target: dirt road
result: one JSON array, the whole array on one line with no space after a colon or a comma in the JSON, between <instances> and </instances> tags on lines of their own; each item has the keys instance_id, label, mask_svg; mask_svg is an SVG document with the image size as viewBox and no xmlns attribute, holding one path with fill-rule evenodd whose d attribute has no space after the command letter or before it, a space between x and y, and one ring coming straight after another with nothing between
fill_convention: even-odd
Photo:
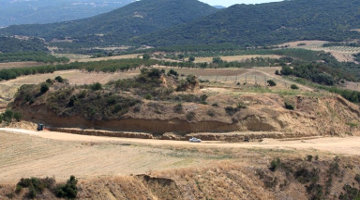
<instances>
[{"instance_id":1,"label":"dirt road","mask_svg":"<svg viewBox=\"0 0 360 200\"><path fill-rule=\"evenodd\" d=\"M0 132L0 184L14 184L22 177L55 177L58 181L66 180L70 175L74 175L80 179L90 179L98 177L105 177L145 173L182 168L209 166L215 163L226 161L237 163L250 163L254 165L268 163L272 152L278 152L282 155L287 152L301 155L305 155L314 151L318 155L328 154L318 151L326 151L338 154L353 155L360 155L360 137L335 138L321 138L305 140L287 141L272 140L268 139L257 143L240 143L206 142L196 144L185 141L175 141L117 138L80 135L46 131L40 132L20 129L2 128ZM292 150L302 150L297 152Z\"/></svg>"},{"instance_id":2,"label":"dirt road","mask_svg":"<svg viewBox=\"0 0 360 200\"><path fill-rule=\"evenodd\" d=\"M92 142L96 143L113 142L160 146L194 147L232 148L257 148L278 149L301 150L301 149L310 150L325 151L336 154L353 155L360 155L360 137L346 137L342 138L338 137L322 137L310 139L287 140L265 139L261 142L239 143L233 143L206 141L199 144L197 143L192 143L185 141L154 140L145 139L123 138L104 137L94 136L80 135L47 131L41 132L31 131L19 129L0 128L0 131L15 133L35 135L35 136L47 139L62 141Z\"/></svg>"}]
</instances>

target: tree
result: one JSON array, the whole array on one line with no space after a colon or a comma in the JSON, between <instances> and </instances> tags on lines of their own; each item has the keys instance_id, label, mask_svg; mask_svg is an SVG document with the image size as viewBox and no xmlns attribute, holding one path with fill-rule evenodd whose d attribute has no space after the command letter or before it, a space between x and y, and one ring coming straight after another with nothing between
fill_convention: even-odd
<instances>
[{"instance_id":1,"label":"tree","mask_svg":"<svg viewBox=\"0 0 360 200\"><path fill-rule=\"evenodd\" d=\"M143 56L143 60L150 60L150 55L148 54L144 54Z\"/></svg>"},{"instance_id":2,"label":"tree","mask_svg":"<svg viewBox=\"0 0 360 200\"><path fill-rule=\"evenodd\" d=\"M97 82L98 83L95 83L90 86L91 90L95 91L100 90L102 89L102 85L101 84Z\"/></svg>"},{"instance_id":3,"label":"tree","mask_svg":"<svg viewBox=\"0 0 360 200\"><path fill-rule=\"evenodd\" d=\"M270 87L272 87L276 86L276 82L272 80L268 80L267 82Z\"/></svg>"},{"instance_id":4,"label":"tree","mask_svg":"<svg viewBox=\"0 0 360 200\"><path fill-rule=\"evenodd\" d=\"M190 56L189 58L189 62L194 62L195 61L195 57L194 56Z\"/></svg>"},{"instance_id":5,"label":"tree","mask_svg":"<svg viewBox=\"0 0 360 200\"><path fill-rule=\"evenodd\" d=\"M186 57L182 54L179 54L178 57L178 59L182 60Z\"/></svg>"},{"instance_id":6,"label":"tree","mask_svg":"<svg viewBox=\"0 0 360 200\"><path fill-rule=\"evenodd\" d=\"M219 57L214 57L212 62L215 64L219 64L223 63L223 60Z\"/></svg>"},{"instance_id":7,"label":"tree","mask_svg":"<svg viewBox=\"0 0 360 200\"><path fill-rule=\"evenodd\" d=\"M49 87L46 83L42 83L44 84L41 84L40 93L42 94L46 93L49 89Z\"/></svg>"}]
</instances>

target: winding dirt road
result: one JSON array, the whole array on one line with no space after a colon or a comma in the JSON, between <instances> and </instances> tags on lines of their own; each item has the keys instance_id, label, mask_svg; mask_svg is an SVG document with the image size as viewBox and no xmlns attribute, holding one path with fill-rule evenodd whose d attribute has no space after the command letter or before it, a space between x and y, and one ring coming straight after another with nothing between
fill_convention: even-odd
<instances>
[{"instance_id":1,"label":"winding dirt road","mask_svg":"<svg viewBox=\"0 0 360 200\"><path fill-rule=\"evenodd\" d=\"M360 137L356 136L350 137L322 137L310 139L287 140L265 139L261 142L237 143L215 142L211 141L211 142L206 141L199 144L197 143L192 143L185 141L157 140L144 139L122 138L106 137L96 136L80 135L65 133L47 131L39 132L20 129L4 128L0 128L0 131L12 133L25 134L32 135L43 138L48 139L62 141L71 141L99 143L115 142L122 143L139 144L143 145L164 146L191 147L198 146L196 147L230 148L256 148L277 149L300 150L311 150L324 151L336 154L353 155L360 155Z\"/></svg>"}]
</instances>

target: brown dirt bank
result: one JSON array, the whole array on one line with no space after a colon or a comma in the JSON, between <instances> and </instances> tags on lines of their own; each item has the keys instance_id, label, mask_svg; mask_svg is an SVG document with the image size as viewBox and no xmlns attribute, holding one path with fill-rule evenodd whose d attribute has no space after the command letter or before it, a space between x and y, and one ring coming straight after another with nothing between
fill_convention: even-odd
<instances>
[{"instance_id":1,"label":"brown dirt bank","mask_svg":"<svg viewBox=\"0 0 360 200\"><path fill-rule=\"evenodd\" d=\"M214 199L218 200L227 199L265 200L280 199L297 199L301 200L314 199L354 199L353 191L357 192L360 184L357 178L359 174L358 159L344 158L325 158L306 160L300 157L286 158L279 160L279 166L274 170L269 169L270 164L266 163L262 163L256 166L252 166L247 163L236 163L224 162L210 166L198 168L189 168L170 170L132 176L112 177L106 177L80 181L78 185L78 199L97 199L101 200L116 199L158 200L173 199L182 199L186 200L197 199ZM14 185L4 185L0 187L0 197L7 200L11 193L13 199L23 199L26 192L18 194L13 193ZM56 199L54 195L46 190L43 194L39 195L37 199Z\"/></svg>"},{"instance_id":2,"label":"brown dirt bank","mask_svg":"<svg viewBox=\"0 0 360 200\"><path fill-rule=\"evenodd\" d=\"M325 96L321 97L301 96L295 96L285 97L275 94L243 94L239 96L235 96L226 94L222 94L208 97L208 105L192 103L183 103L184 113L178 113L174 112L174 103L162 102L157 102L161 107L161 113L156 113L153 108L154 101L146 102L141 105L141 112L136 112L131 109L119 119L99 120L87 120L78 116L64 117L56 115L43 104L39 103L34 105L25 105L14 104L14 108L22 112L25 120L44 123L49 127L59 128L100 129L114 131L144 132L153 134L155 136L160 136L165 133L172 132L182 136L191 133L202 133L247 132L245 131L276 133L272 136L276 138L293 137L300 137L330 135L342 136L351 135L359 135L359 121L360 111L358 105L353 104L338 96ZM230 115L225 112L224 107L238 103L246 104L246 108L242 108L234 114ZM221 138L225 140L230 138L215 136L206 136L199 134L199 137L210 140ZM295 110L288 110L284 108L284 102L289 102L294 105ZM189 121L185 115L191 111L195 114L195 118ZM216 101L220 105L216 107L211 106ZM273 134L262 134L262 137L268 137ZM213 116L208 115L209 110L213 112ZM255 136L254 139L259 139L259 136Z\"/></svg>"}]
</instances>

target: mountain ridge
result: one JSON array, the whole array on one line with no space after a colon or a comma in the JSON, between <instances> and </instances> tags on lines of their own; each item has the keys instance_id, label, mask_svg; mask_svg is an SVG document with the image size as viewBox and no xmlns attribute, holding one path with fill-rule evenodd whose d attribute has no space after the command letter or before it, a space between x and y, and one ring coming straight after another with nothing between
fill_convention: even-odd
<instances>
[{"instance_id":1,"label":"mountain ridge","mask_svg":"<svg viewBox=\"0 0 360 200\"><path fill-rule=\"evenodd\" d=\"M350 30L354 28L360 27L360 16L358 10L360 7L360 2L353 0L338 1L336 0L292 0L288 1L252 5L235 5L226 9L220 10L216 13L205 17L195 22L164 31L133 39L132 42L149 45L162 46L192 44L211 44L228 43L246 46L270 45L297 40L322 40L337 41L358 38L360 35Z\"/></svg>"},{"instance_id":2,"label":"mountain ridge","mask_svg":"<svg viewBox=\"0 0 360 200\"><path fill-rule=\"evenodd\" d=\"M137 1L124 7L112 11L107 13L84 19L50 24L41 25L37 24L33 25L28 25L12 26L0 30L0 32L4 33L20 35L27 35L48 38L57 38L72 37L81 40L92 40L92 38L103 40L111 40L124 41L132 37L157 31L166 28L180 24L184 24L193 20L216 12L218 10L206 4L195 0L144 0Z\"/></svg>"},{"instance_id":3,"label":"mountain ridge","mask_svg":"<svg viewBox=\"0 0 360 200\"><path fill-rule=\"evenodd\" d=\"M116 0L112 1L98 0L55 0L57 1L49 0L16 0L18 1L10 0L4 0L1 2L0 13L0 27L4 27L12 25L21 24L32 24L36 23L40 24L49 23L53 23L62 21L73 20L93 16L110 11L117 8L124 6L135 1L136 0Z\"/></svg>"}]
</instances>

